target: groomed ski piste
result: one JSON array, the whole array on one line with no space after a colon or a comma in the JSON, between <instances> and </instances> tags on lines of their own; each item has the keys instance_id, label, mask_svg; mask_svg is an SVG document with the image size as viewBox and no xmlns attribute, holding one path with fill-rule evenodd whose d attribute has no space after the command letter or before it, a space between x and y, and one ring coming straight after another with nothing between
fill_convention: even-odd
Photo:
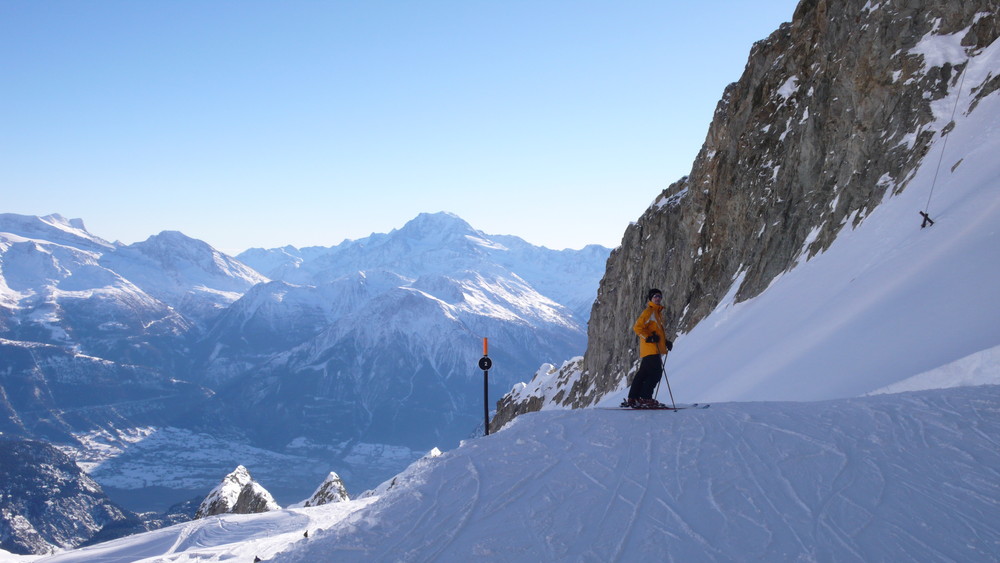
<instances>
[{"instance_id":1,"label":"groomed ski piste","mask_svg":"<svg viewBox=\"0 0 1000 563\"><path fill-rule=\"evenodd\" d=\"M162 561L266 561L285 562L364 561L996 561L1000 556L1000 386L990 385L821 402L723 403L701 411L617 413L596 409L525 414L496 435L468 441L455 450L417 462L380 496L312 508L289 509L257 515L216 516L40 559L47 563Z\"/></svg>"}]
</instances>

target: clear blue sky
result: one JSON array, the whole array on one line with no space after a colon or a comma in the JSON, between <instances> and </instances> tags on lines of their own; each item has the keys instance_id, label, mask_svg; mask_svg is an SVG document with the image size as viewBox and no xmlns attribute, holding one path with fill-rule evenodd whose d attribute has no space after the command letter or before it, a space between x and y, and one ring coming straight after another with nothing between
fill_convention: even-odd
<instances>
[{"instance_id":1,"label":"clear blue sky","mask_svg":"<svg viewBox=\"0 0 1000 563\"><path fill-rule=\"evenodd\" d=\"M725 85L740 78L752 44L792 18L796 1L495 0L411 1L99 1L4 0L0 5L0 212L82 218L93 234L131 244L164 230L178 230L234 254L251 247L327 246L400 227L419 212L451 211L489 234L513 234L549 248L579 248L591 242L616 247L628 223L637 219L663 188L689 172Z\"/></svg>"}]
</instances>

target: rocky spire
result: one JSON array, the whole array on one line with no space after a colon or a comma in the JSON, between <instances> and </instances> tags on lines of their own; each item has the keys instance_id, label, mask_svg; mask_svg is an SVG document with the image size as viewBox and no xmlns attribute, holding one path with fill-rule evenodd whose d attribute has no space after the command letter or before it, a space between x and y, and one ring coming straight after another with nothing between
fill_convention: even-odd
<instances>
[{"instance_id":1,"label":"rocky spire","mask_svg":"<svg viewBox=\"0 0 1000 563\"><path fill-rule=\"evenodd\" d=\"M330 472L322 484L317 489L309 499L304 502L303 506L308 507L317 506L330 503L350 501L349 495L339 475L335 472Z\"/></svg>"},{"instance_id":2,"label":"rocky spire","mask_svg":"<svg viewBox=\"0 0 1000 563\"><path fill-rule=\"evenodd\" d=\"M255 481L245 467L241 465L229 474L209 493L201 504L195 516L196 519L224 513L245 514L264 512L281 509L270 493Z\"/></svg>"}]
</instances>

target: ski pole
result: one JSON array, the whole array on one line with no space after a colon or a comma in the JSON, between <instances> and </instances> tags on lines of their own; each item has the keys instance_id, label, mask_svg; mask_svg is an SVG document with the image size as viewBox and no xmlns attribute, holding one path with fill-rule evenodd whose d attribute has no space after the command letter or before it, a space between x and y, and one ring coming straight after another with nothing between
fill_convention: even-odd
<instances>
[{"instance_id":1,"label":"ski pole","mask_svg":"<svg viewBox=\"0 0 1000 563\"><path fill-rule=\"evenodd\" d=\"M668 392L671 398L672 408L676 411L677 409L669 382L669 379L666 374L665 369L665 361L661 358L661 369L662 379L666 381ZM659 380L657 383L657 387L654 393L654 400L658 394Z\"/></svg>"}]
</instances>

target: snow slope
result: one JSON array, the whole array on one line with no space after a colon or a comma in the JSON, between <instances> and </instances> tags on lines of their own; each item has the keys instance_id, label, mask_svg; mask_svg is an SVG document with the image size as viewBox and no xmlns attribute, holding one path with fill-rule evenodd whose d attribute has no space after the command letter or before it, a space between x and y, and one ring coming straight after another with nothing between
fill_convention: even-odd
<instances>
[{"instance_id":1,"label":"snow slope","mask_svg":"<svg viewBox=\"0 0 1000 563\"><path fill-rule=\"evenodd\" d=\"M996 290L1000 272L1000 158L1000 92L988 95L971 111L970 86L984 83L1000 69L1000 40L970 61L964 92L951 94L934 105L936 131L944 130L955 111L954 128L945 138L939 136L912 179L885 179L894 186L909 181L900 194L887 193L886 200L868 214L856 229L849 220L827 252L809 258L804 248L798 267L776 279L764 293L744 303L733 302L740 279L713 313L689 333L678 337L666 367L672 383L691 401L766 400L814 400L858 396L962 360L1000 346L1000 299ZM964 50L928 45L922 47L955 63L965 62ZM922 230L919 212L927 208L935 224ZM939 42L956 39L930 35Z\"/></svg>"},{"instance_id":2,"label":"snow slope","mask_svg":"<svg viewBox=\"0 0 1000 563\"><path fill-rule=\"evenodd\" d=\"M371 503L372 499L343 503L334 503L307 509L292 509L259 514L214 516L177 525L40 559L10 559L14 561L77 562L126 563L138 561L216 561L233 560L251 562L256 557L267 560L278 551L299 539L318 526L341 520L347 515Z\"/></svg>"},{"instance_id":3,"label":"snow slope","mask_svg":"<svg viewBox=\"0 0 1000 563\"><path fill-rule=\"evenodd\" d=\"M214 517L38 560L43 562L212 561L263 559L276 562L393 561L997 561L1000 554L1000 386L981 386L811 403L730 403L689 411L552 410L521 416L505 429L418 464L382 496L306 509L291 509L262 515Z\"/></svg>"}]
</instances>

